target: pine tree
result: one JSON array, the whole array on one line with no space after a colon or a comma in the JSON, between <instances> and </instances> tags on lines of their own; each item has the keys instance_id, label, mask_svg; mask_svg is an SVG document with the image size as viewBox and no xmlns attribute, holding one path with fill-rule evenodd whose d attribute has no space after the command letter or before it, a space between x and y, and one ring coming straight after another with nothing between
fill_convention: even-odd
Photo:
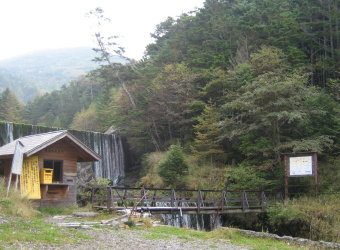
<instances>
[{"instance_id":1,"label":"pine tree","mask_svg":"<svg viewBox=\"0 0 340 250\"><path fill-rule=\"evenodd\" d=\"M159 165L159 170L160 168L159 174L163 180L164 184L169 187L174 188L185 188L186 184L186 177L188 173L188 166L185 161L183 151L181 147L176 145L171 145L167 154L167 157L165 161Z\"/></svg>"},{"instance_id":2,"label":"pine tree","mask_svg":"<svg viewBox=\"0 0 340 250\"><path fill-rule=\"evenodd\" d=\"M224 154L221 145L217 141L220 134L220 129L218 128L218 124L220 117L216 109L215 105L211 104L207 104L202 114L198 119L198 124L194 126L196 136L192 150L195 156L200 160L210 160L211 162L216 159L219 155Z\"/></svg>"},{"instance_id":3,"label":"pine tree","mask_svg":"<svg viewBox=\"0 0 340 250\"><path fill-rule=\"evenodd\" d=\"M0 120L3 120L13 122L18 122L22 121L22 106L14 93L12 92L7 88L2 93L0 99Z\"/></svg>"}]
</instances>

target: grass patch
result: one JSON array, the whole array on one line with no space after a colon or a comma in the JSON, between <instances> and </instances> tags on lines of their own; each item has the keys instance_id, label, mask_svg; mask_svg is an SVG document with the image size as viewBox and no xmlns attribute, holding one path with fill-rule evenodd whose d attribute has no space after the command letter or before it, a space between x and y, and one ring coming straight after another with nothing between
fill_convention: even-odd
<instances>
[{"instance_id":1,"label":"grass patch","mask_svg":"<svg viewBox=\"0 0 340 250\"><path fill-rule=\"evenodd\" d=\"M214 230L209 232L192 230L167 226L162 226L151 228L146 230L149 234L142 235L146 238L151 239L169 239L170 236L174 236L180 239L189 240L194 240L198 239L203 240L210 240L215 241L225 240L233 244L249 246L253 247L255 249L259 249L263 250L268 249L283 249L281 250L290 249L298 249L296 245L282 241L278 241L273 239L268 239L257 237L251 237L244 235L240 233L235 229L227 228L222 228Z\"/></svg>"},{"instance_id":2,"label":"grass patch","mask_svg":"<svg viewBox=\"0 0 340 250\"><path fill-rule=\"evenodd\" d=\"M80 240L84 239L88 239L92 238L84 234L80 233L73 229L63 229L44 222L39 219L34 218L30 220L18 219L8 222L10 223L0 224L0 246L16 243L14 242L31 242L38 243L59 244L63 244L70 243L77 244Z\"/></svg>"},{"instance_id":3,"label":"grass patch","mask_svg":"<svg viewBox=\"0 0 340 250\"><path fill-rule=\"evenodd\" d=\"M308 238L312 240L322 240L327 241L340 242L340 199L338 195L321 195L317 197L302 197L289 200L275 207L271 207L267 210L270 223L274 230L274 232L279 232L298 237ZM296 231L291 231L293 227Z\"/></svg>"},{"instance_id":4,"label":"grass patch","mask_svg":"<svg viewBox=\"0 0 340 250\"><path fill-rule=\"evenodd\" d=\"M23 217L28 218L36 216L37 212L34 208L31 203L26 197L22 197L19 191L11 188L8 196L6 196L7 192L7 190L4 179L0 178L0 213L1 215L12 216L19 216Z\"/></svg>"},{"instance_id":5,"label":"grass patch","mask_svg":"<svg viewBox=\"0 0 340 250\"><path fill-rule=\"evenodd\" d=\"M75 210L76 212L77 208L76 206L73 206L69 207L38 207L37 210L43 215L48 215L52 216L57 215L71 215Z\"/></svg>"}]
</instances>

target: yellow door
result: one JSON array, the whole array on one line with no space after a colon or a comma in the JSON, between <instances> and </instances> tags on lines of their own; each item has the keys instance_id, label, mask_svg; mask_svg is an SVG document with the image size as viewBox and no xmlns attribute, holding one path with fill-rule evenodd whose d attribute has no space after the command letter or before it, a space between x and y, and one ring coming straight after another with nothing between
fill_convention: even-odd
<instances>
[{"instance_id":1,"label":"yellow door","mask_svg":"<svg viewBox=\"0 0 340 250\"><path fill-rule=\"evenodd\" d=\"M21 195L26 196L30 199L41 199L40 185L39 170L38 160L38 156L34 156L24 159L22 173L20 177L20 185Z\"/></svg>"}]
</instances>

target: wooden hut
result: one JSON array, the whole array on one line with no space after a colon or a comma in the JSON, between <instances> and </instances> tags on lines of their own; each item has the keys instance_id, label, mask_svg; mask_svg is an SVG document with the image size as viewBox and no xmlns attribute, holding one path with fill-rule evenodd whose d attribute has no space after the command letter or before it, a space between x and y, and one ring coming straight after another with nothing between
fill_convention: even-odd
<instances>
[{"instance_id":1,"label":"wooden hut","mask_svg":"<svg viewBox=\"0 0 340 250\"><path fill-rule=\"evenodd\" d=\"M7 183L13 186L15 182L22 194L33 200L40 206L68 206L76 204L76 196L77 162L91 162L100 160L100 156L89 148L66 130L62 130L46 133L33 135L22 137L0 148L0 175L4 176ZM16 175L14 170L17 157L17 148L19 144L21 150L20 173Z\"/></svg>"}]
</instances>

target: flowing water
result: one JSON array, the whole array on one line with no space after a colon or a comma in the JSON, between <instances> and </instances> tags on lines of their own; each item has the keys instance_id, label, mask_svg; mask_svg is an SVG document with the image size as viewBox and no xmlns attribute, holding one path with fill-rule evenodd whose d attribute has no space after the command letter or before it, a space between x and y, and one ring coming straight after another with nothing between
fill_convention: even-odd
<instances>
[{"instance_id":1,"label":"flowing water","mask_svg":"<svg viewBox=\"0 0 340 250\"><path fill-rule=\"evenodd\" d=\"M180 211L179 213L167 214L161 214L162 221L165 225L169 225L177 227L183 227L192 228L198 230L212 230L222 225L221 215L213 214L185 214ZM163 207L171 207L170 202L156 202L156 206ZM196 203L189 204L185 202L182 202L182 206L196 206ZM148 204L150 206L152 205Z\"/></svg>"},{"instance_id":2,"label":"flowing water","mask_svg":"<svg viewBox=\"0 0 340 250\"><path fill-rule=\"evenodd\" d=\"M69 132L75 136L94 151L99 154L102 158L99 162L92 163L92 168L94 172L94 176L97 178L103 178L110 179L114 185L118 184L125 176L125 171L124 152L121 138L115 134L104 134L96 132L79 131L69 130ZM7 122L0 122L0 146L8 143L20 137L35 134L48 132L56 130L55 128L23 124L15 124Z\"/></svg>"}]
</instances>

